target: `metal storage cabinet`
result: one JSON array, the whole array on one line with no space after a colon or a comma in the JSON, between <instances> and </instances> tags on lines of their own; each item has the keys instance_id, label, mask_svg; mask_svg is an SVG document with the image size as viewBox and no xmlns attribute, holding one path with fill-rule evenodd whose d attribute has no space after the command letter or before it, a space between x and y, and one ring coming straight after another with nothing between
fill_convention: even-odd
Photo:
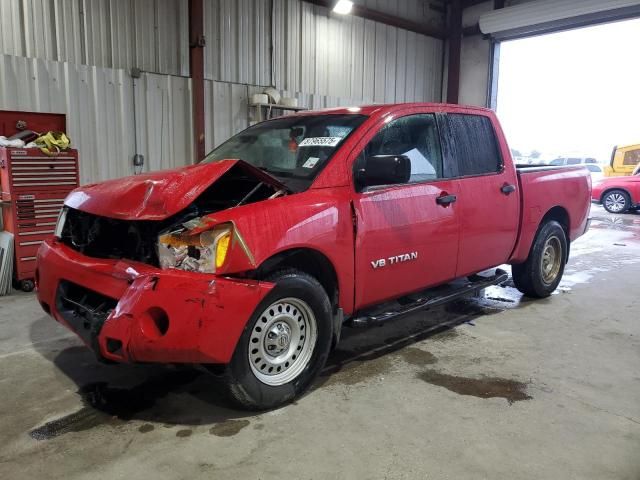
<instances>
[{"instance_id":1,"label":"metal storage cabinet","mask_svg":"<svg viewBox=\"0 0 640 480\"><path fill-rule=\"evenodd\" d=\"M45 155L38 148L24 149L6 148L0 147L0 181L4 229L14 234L15 250L15 279L19 282L23 290L28 291L33 290L36 265L36 253L42 241L52 236L64 199L69 192L78 186L79 181L78 162L78 154L76 150L71 149L52 156Z\"/></svg>"}]
</instances>

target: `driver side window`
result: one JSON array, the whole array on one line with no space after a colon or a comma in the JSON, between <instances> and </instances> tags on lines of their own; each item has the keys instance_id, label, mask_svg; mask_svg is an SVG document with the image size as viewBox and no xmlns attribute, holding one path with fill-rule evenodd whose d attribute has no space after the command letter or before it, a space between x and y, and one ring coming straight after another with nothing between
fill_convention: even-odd
<instances>
[{"instance_id":1,"label":"driver side window","mask_svg":"<svg viewBox=\"0 0 640 480\"><path fill-rule=\"evenodd\" d=\"M411 172L409 183L428 181L444 178L442 154L435 115L431 114L417 114L399 118L390 122L378 132L365 148L361 155L365 157L380 155L403 155L409 158L411 165Z\"/></svg>"}]
</instances>

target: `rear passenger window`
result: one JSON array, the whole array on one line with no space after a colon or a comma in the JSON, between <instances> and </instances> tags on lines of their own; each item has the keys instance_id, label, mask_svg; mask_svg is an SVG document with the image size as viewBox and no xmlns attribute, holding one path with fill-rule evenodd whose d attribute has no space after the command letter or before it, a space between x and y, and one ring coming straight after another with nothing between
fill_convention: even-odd
<instances>
[{"instance_id":1,"label":"rear passenger window","mask_svg":"<svg viewBox=\"0 0 640 480\"><path fill-rule=\"evenodd\" d=\"M411 160L411 174L409 182L420 182L443 178L442 156L436 120L434 114L417 114L398 118L390 122L380 130L364 149L363 153L365 157L380 155L405 155Z\"/></svg>"},{"instance_id":2,"label":"rear passenger window","mask_svg":"<svg viewBox=\"0 0 640 480\"><path fill-rule=\"evenodd\" d=\"M461 114L446 114L445 121L452 145L460 176L477 175L496 173L502 170L503 165L493 127L489 118L484 116Z\"/></svg>"}]
</instances>

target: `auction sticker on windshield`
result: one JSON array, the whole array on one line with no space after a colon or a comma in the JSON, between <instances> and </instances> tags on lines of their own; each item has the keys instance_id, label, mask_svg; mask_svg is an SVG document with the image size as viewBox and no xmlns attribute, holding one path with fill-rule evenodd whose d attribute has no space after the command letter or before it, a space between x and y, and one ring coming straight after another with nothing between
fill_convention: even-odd
<instances>
[{"instance_id":1,"label":"auction sticker on windshield","mask_svg":"<svg viewBox=\"0 0 640 480\"><path fill-rule=\"evenodd\" d=\"M316 165L319 160L319 158L317 157L309 157L306 162L302 165L304 169L305 168L312 168Z\"/></svg>"},{"instance_id":2,"label":"auction sticker on windshield","mask_svg":"<svg viewBox=\"0 0 640 480\"><path fill-rule=\"evenodd\" d=\"M299 147L311 147L322 146L335 147L342 139L342 137L310 137L304 139L299 145Z\"/></svg>"}]
</instances>

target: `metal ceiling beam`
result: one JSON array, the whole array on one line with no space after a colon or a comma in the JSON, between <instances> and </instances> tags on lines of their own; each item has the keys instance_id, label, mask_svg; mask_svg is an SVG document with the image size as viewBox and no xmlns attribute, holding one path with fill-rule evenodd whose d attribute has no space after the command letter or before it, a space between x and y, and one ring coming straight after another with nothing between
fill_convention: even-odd
<instances>
[{"instance_id":1,"label":"metal ceiling beam","mask_svg":"<svg viewBox=\"0 0 640 480\"><path fill-rule=\"evenodd\" d=\"M482 3L484 3L488 0L463 0L463 9L466 8Z\"/></svg>"},{"instance_id":2,"label":"metal ceiling beam","mask_svg":"<svg viewBox=\"0 0 640 480\"><path fill-rule=\"evenodd\" d=\"M374 21L394 27L410 31L427 36L443 40L447 38L447 33L445 29L430 26L408 20L360 5L354 3L351 13L352 15ZM336 2L335 0L302 0L308 3L326 8L332 10Z\"/></svg>"}]
</instances>

